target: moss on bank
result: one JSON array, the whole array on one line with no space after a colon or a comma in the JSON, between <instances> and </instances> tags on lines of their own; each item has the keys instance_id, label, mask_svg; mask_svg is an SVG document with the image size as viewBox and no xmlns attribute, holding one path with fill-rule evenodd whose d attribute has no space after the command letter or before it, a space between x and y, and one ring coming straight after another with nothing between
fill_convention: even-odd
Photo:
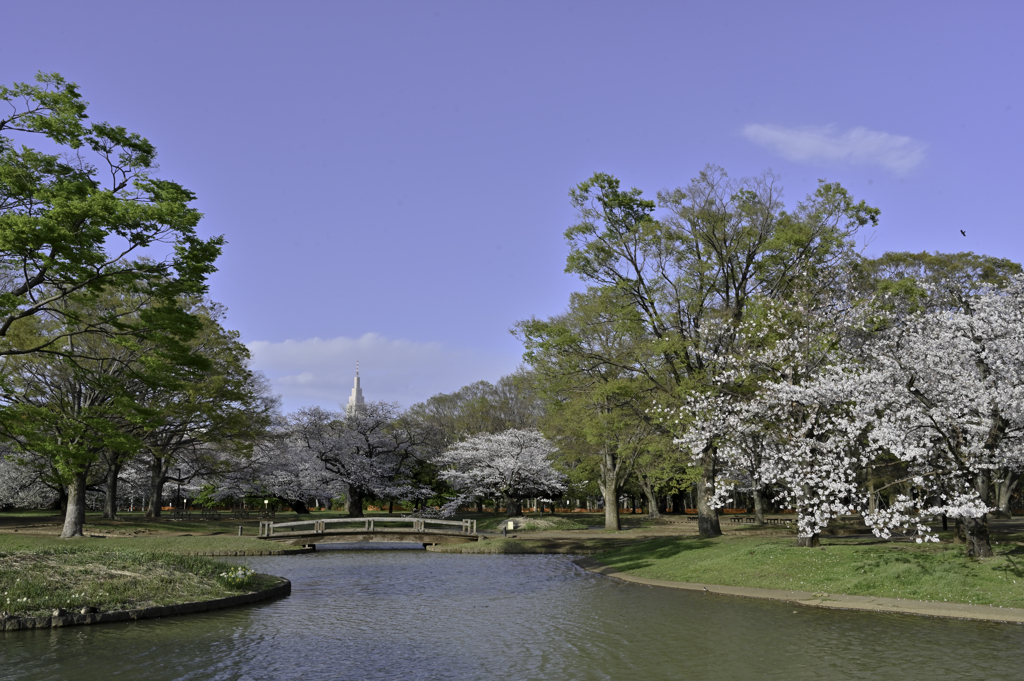
<instances>
[{"instance_id":1,"label":"moss on bank","mask_svg":"<svg viewBox=\"0 0 1024 681\"><path fill-rule=\"evenodd\" d=\"M634 576L653 579L772 589L791 589L820 593L871 596L1024 608L1024 547L1017 542L998 544L996 557L979 561L967 559L962 546L946 544L916 544L887 542L879 540L825 540L821 548L797 548L790 538L725 536L713 539L689 538L655 539L598 553L595 558L605 564Z\"/></svg>"}]
</instances>

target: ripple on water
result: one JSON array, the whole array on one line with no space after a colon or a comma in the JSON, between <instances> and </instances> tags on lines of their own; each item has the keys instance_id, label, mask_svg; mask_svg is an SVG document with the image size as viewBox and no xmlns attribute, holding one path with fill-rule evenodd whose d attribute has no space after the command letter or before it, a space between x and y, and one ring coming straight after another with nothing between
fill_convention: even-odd
<instances>
[{"instance_id":1,"label":"ripple on water","mask_svg":"<svg viewBox=\"0 0 1024 681\"><path fill-rule=\"evenodd\" d=\"M287 577L293 581L293 596L279 601L201 615L100 626L0 634L0 677L13 679L211 679L621 679L626 677L716 679L1019 679L1019 657L1024 631L1020 626L805 608L786 604L647 587L604 578L580 570L565 556L436 554L419 551L335 551L301 555L251 558L243 561L258 570Z\"/></svg>"}]
</instances>

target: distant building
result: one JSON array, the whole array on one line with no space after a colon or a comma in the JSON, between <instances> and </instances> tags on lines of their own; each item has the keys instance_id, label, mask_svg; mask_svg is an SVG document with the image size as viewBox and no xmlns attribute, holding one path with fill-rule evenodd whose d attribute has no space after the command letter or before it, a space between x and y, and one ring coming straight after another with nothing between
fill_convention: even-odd
<instances>
[{"instance_id":1,"label":"distant building","mask_svg":"<svg viewBox=\"0 0 1024 681\"><path fill-rule=\"evenodd\" d=\"M346 409L347 413L351 413L356 409L364 405L364 399L361 388L358 363L357 361L354 385Z\"/></svg>"}]
</instances>

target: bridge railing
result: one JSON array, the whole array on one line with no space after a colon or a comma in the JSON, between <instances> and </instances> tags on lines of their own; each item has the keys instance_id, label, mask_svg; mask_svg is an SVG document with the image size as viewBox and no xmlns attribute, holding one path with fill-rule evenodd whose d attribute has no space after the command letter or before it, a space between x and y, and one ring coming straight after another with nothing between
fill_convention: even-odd
<instances>
[{"instance_id":1,"label":"bridge railing","mask_svg":"<svg viewBox=\"0 0 1024 681\"><path fill-rule=\"evenodd\" d=\"M326 533L328 525L355 525L350 532L371 532L388 529L406 529L408 525L411 532L425 532L431 529L446 529L442 528L428 528L427 525L458 527L460 532L467 534L476 534L476 520L472 519L457 521L433 519L409 518L338 518L319 520L315 519L286 522L260 521L259 536L263 538L273 537L279 529L312 526L308 533L321 534ZM287 532L306 532L299 529L287 530ZM349 528L341 527L339 531L345 531Z\"/></svg>"}]
</instances>

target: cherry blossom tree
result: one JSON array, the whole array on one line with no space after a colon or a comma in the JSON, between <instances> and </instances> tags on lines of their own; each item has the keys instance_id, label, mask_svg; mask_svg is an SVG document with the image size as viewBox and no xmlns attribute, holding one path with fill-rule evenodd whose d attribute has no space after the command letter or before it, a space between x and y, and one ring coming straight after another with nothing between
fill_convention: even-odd
<instances>
[{"instance_id":1,"label":"cherry blossom tree","mask_svg":"<svg viewBox=\"0 0 1024 681\"><path fill-rule=\"evenodd\" d=\"M1024 464L1024 451L1021 447L1024 430L1024 279L1015 277L1006 288L984 291L960 311L940 311L917 315L889 328L866 349L866 371L847 371L831 379L854 387L858 411L871 422L870 445L906 464L907 476L893 483L902 490L888 508L879 508L865 518L878 535L887 536L897 526L918 533L918 540L938 540L925 522L929 516L945 515L956 519L958 536L967 543L968 556L992 556L986 514L992 510L992 482L995 471L1019 471Z\"/></svg>"},{"instance_id":2,"label":"cherry blossom tree","mask_svg":"<svg viewBox=\"0 0 1024 681\"><path fill-rule=\"evenodd\" d=\"M400 418L397 404L381 402L368 402L364 406L345 412L333 412L317 407L303 408L291 417L291 437L325 468L335 481L344 485L349 515L361 518L363 500L370 498L411 499L430 497L434 491L415 482L412 477L413 466L419 459L419 444L416 431Z\"/></svg>"},{"instance_id":3,"label":"cherry blossom tree","mask_svg":"<svg viewBox=\"0 0 1024 681\"><path fill-rule=\"evenodd\" d=\"M454 445L439 456L435 462L441 469L439 476L453 487L461 499L469 499L480 496L500 496L505 502L509 517L521 515L523 499L535 496L550 496L562 493L566 489L565 476L554 468L552 458L557 448L536 430L510 429L500 433L476 435Z\"/></svg>"},{"instance_id":4,"label":"cherry blossom tree","mask_svg":"<svg viewBox=\"0 0 1024 681\"><path fill-rule=\"evenodd\" d=\"M757 312L740 324L728 352L709 356L713 373L712 390L691 396L684 408L659 410L654 414L678 432L676 443L692 452L715 450L721 478L708 504L719 509L738 486L750 489L758 502L763 490L771 485L797 512L798 546L816 546L820 532L838 515L859 512L863 501L858 476L869 455L861 444L868 425L863 415L850 408L855 389L844 383L817 381L835 363L848 358L861 344L862 310L853 307L839 286L837 295L824 300L800 296L787 301L757 300ZM763 523L763 507L758 514Z\"/></svg>"},{"instance_id":5,"label":"cherry blossom tree","mask_svg":"<svg viewBox=\"0 0 1024 681\"><path fill-rule=\"evenodd\" d=\"M4 447L0 452L0 509L15 507L26 508L24 507L37 508L50 505L57 496L58 485L47 483L42 468L18 462L13 452Z\"/></svg>"},{"instance_id":6,"label":"cherry blossom tree","mask_svg":"<svg viewBox=\"0 0 1024 681\"><path fill-rule=\"evenodd\" d=\"M223 454L226 471L201 482L206 482L215 488L214 498L237 498L249 496L263 496L275 498L285 502L298 513L308 513L307 505L314 499L332 499L345 494L345 484L329 471L323 462L299 439L283 431L278 437L259 443L254 447L250 457L240 459L232 453Z\"/></svg>"}]
</instances>

